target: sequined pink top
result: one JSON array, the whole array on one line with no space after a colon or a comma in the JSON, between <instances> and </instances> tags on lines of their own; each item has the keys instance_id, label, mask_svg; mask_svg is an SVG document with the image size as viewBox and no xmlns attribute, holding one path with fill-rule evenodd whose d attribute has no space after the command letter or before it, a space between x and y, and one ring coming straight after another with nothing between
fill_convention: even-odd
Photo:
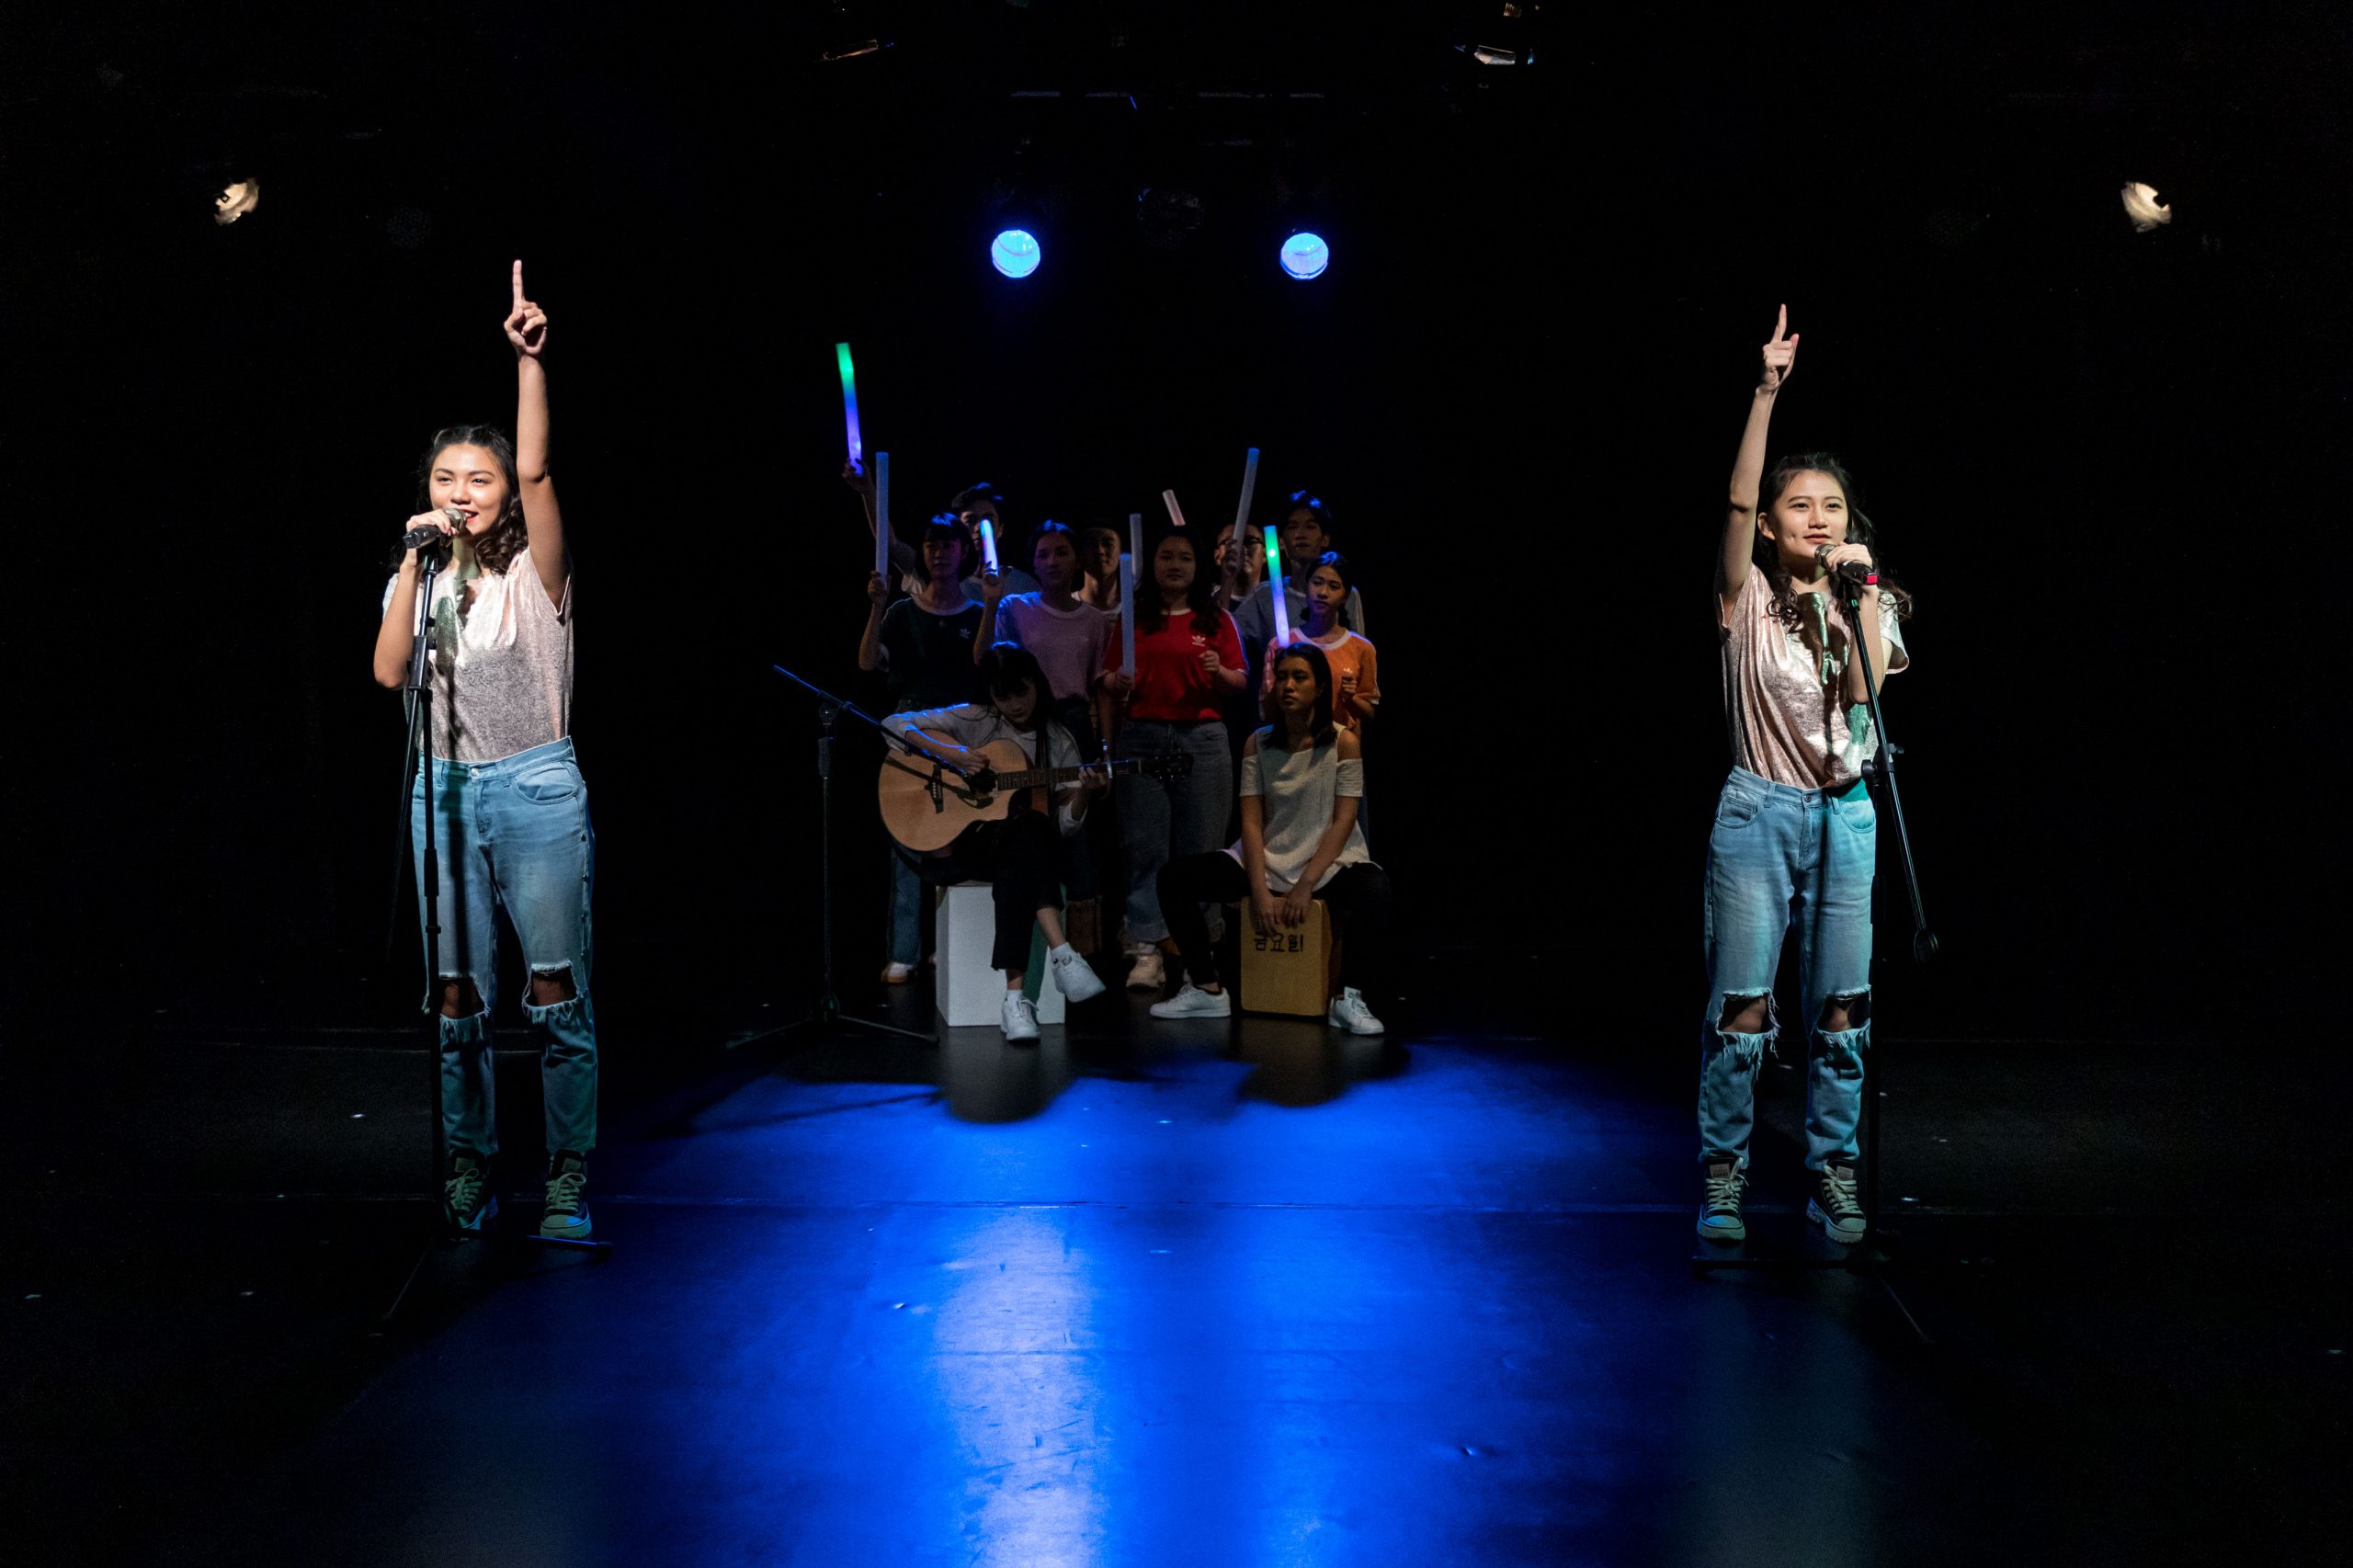
<instances>
[{"instance_id":1,"label":"sequined pink top","mask_svg":"<svg viewBox=\"0 0 2353 1568\"><path fill-rule=\"evenodd\" d=\"M1810 639L1788 629L1774 616L1772 588L1765 571L1751 568L1720 631L1723 693L1729 743L1734 765L1767 778L1804 790L1843 790L1859 779L1862 765L1878 747L1866 706L1846 704L1843 680L1848 643L1840 613L1823 594L1801 595L1800 607L1813 633ZM1876 674L1883 676L1906 668L1909 661L1892 597L1881 597L1880 611L1889 668Z\"/></svg>"}]
</instances>

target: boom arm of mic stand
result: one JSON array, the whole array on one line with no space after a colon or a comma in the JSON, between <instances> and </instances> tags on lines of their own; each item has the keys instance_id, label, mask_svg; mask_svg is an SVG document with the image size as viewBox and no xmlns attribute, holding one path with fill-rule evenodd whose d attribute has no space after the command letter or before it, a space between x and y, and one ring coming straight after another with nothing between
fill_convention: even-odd
<instances>
[{"instance_id":1,"label":"boom arm of mic stand","mask_svg":"<svg viewBox=\"0 0 2353 1568\"><path fill-rule=\"evenodd\" d=\"M1864 675L1868 710L1878 744L1875 770L1884 787L1896 833L1897 846L1915 922L1913 953L1915 962L1925 964L1938 953L1938 942L1927 923L1895 778L1893 760L1897 751L1890 740L1881 710L1878 675L1872 668L1868 641L1863 632L1859 598L1859 585L1848 580L1845 603L1850 641Z\"/></svg>"}]
</instances>

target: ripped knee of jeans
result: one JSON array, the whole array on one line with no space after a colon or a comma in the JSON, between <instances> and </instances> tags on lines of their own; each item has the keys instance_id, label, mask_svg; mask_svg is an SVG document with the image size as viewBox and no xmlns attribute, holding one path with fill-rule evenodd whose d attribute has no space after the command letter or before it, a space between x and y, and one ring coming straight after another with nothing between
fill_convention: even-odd
<instances>
[{"instance_id":1,"label":"ripped knee of jeans","mask_svg":"<svg viewBox=\"0 0 2353 1568\"><path fill-rule=\"evenodd\" d=\"M565 961L554 964L531 966L529 976L529 994L526 1003L526 1012L534 1023L546 1023L577 1012L583 997L574 982L572 963Z\"/></svg>"},{"instance_id":2,"label":"ripped knee of jeans","mask_svg":"<svg viewBox=\"0 0 2353 1568\"><path fill-rule=\"evenodd\" d=\"M1870 993L1866 989L1859 992L1834 994L1825 999L1816 1027L1825 1034L1852 1032L1867 1027L1870 1020Z\"/></svg>"},{"instance_id":3,"label":"ripped knee of jeans","mask_svg":"<svg viewBox=\"0 0 2353 1568\"><path fill-rule=\"evenodd\" d=\"M1869 1032L1870 995L1867 991L1827 998L1814 1033L1814 1056L1841 1078L1859 1078L1863 1073L1862 1050Z\"/></svg>"},{"instance_id":4,"label":"ripped knee of jeans","mask_svg":"<svg viewBox=\"0 0 2353 1568\"><path fill-rule=\"evenodd\" d=\"M451 975L437 977L435 1001L428 1003L427 1010L437 1012L439 1038L444 1047L485 1044L490 1039L488 1014L472 977Z\"/></svg>"},{"instance_id":5,"label":"ripped knee of jeans","mask_svg":"<svg viewBox=\"0 0 2353 1568\"><path fill-rule=\"evenodd\" d=\"M1718 1051L1730 1052L1740 1066L1753 1070L1775 1046L1779 1031L1777 1006L1769 992L1748 994L1725 993L1720 999L1715 1029Z\"/></svg>"}]
</instances>

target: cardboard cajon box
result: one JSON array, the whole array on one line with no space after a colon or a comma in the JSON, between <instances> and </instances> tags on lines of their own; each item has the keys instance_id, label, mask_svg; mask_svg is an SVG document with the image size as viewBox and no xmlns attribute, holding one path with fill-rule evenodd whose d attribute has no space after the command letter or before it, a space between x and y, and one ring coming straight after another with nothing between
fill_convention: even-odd
<instances>
[{"instance_id":1,"label":"cardboard cajon box","mask_svg":"<svg viewBox=\"0 0 2353 1568\"><path fill-rule=\"evenodd\" d=\"M1336 990L1340 944L1324 902L1313 901L1303 926L1260 934L1246 904L1237 906L1241 971L1238 1001L1244 1012L1324 1017Z\"/></svg>"}]
</instances>

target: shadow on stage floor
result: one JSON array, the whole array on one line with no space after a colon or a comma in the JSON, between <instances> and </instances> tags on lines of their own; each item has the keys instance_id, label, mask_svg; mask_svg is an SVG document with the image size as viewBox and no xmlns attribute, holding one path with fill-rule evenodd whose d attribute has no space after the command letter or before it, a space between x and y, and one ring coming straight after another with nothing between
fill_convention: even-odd
<instances>
[{"instance_id":1,"label":"shadow on stage floor","mask_svg":"<svg viewBox=\"0 0 2353 1568\"><path fill-rule=\"evenodd\" d=\"M13 1561L147 1562L1284 1564L2131 1562L2196 1554L2313 1561L2345 1522L2346 1317L2314 1215L2335 1165L2317 1118L2343 1088L2342 1066L2270 1049L1883 1041L1894 1279L1937 1343L1921 1347L1869 1279L1839 1270L1696 1275L1689 1053L1403 1015L1382 1040L1280 1019L1160 1024L1116 994L1027 1048L985 1030L948 1030L939 1044L766 1033L756 1019L604 1018L609 1085L591 1200L608 1259L470 1244L433 1254L404 1325L370 1333L415 1249L426 1085L414 1035L194 1020L10 1062L5 1305ZM1796 1071L1768 1070L1749 1248L1806 1256ZM501 1051L502 1225L537 1221L537 1071L528 1051ZM900 1022L924 1024L914 990L890 998Z\"/></svg>"}]
</instances>

